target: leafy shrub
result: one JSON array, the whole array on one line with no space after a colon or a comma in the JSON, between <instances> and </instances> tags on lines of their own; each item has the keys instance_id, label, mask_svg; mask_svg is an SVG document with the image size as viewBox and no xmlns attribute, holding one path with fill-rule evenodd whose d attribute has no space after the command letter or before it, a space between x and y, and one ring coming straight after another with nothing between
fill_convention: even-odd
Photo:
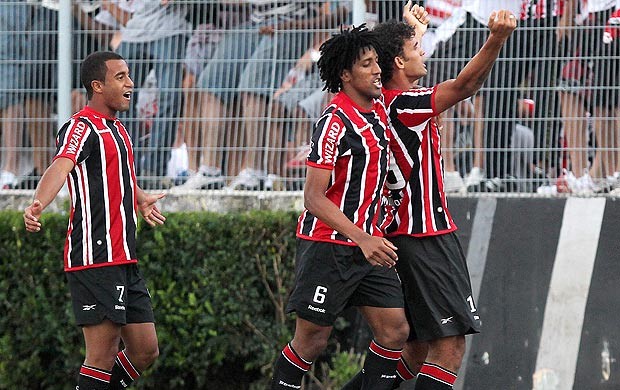
<instances>
[{"instance_id":1,"label":"leafy shrub","mask_svg":"<svg viewBox=\"0 0 620 390\"><path fill-rule=\"evenodd\" d=\"M142 223L138 230L139 265L152 297L156 318L161 356L136 384L136 389L264 389L271 372L273 361L293 335L294 319L283 312L293 280L294 264L296 213L278 212L259 212L222 214L194 212L167 215L166 225L154 228ZM62 254L68 216L59 214L44 214L42 231L34 235L24 230L21 213L0 211L0 354L0 389L65 389L74 382L84 354L82 336L74 321L70 298L62 265ZM335 326L335 338L324 356L317 361L307 388L333 389L359 368L356 356L337 350L341 346L351 345L351 322L341 318Z\"/></svg>"}]
</instances>

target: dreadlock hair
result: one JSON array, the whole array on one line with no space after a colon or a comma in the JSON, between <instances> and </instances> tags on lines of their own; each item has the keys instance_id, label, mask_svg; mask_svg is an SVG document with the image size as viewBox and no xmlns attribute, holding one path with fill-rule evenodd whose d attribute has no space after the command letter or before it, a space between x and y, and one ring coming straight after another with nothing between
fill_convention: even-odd
<instances>
[{"instance_id":1,"label":"dreadlock hair","mask_svg":"<svg viewBox=\"0 0 620 390\"><path fill-rule=\"evenodd\" d=\"M110 60L124 60L124 58L117 53L106 51L99 51L90 54L82 61L80 75L81 81L87 92L87 97L89 101L93 96L92 81L99 81L104 82L107 70L106 62Z\"/></svg>"},{"instance_id":2,"label":"dreadlock hair","mask_svg":"<svg viewBox=\"0 0 620 390\"><path fill-rule=\"evenodd\" d=\"M373 31L377 34L378 44L377 52L379 59L379 65L382 70L381 78L383 83L389 82L393 78L394 64L394 59L398 56L404 55L403 49L405 42L415 35L414 28L405 23L394 20L389 21L376 25Z\"/></svg>"},{"instance_id":3,"label":"dreadlock hair","mask_svg":"<svg viewBox=\"0 0 620 390\"><path fill-rule=\"evenodd\" d=\"M332 93L336 93L341 90L342 86L341 76L344 70L352 70L354 64L365 51L377 48L377 41L375 33L367 29L366 24L348 29L341 28L340 33L334 35L320 46L320 52L321 56L317 63L320 74L320 78L325 82L323 89Z\"/></svg>"}]
</instances>

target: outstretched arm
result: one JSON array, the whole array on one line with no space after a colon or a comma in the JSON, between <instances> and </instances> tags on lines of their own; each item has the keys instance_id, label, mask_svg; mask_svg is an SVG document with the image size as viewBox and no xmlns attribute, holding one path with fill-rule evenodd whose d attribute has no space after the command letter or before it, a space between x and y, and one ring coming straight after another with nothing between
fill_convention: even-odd
<instances>
[{"instance_id":1,"label":"outstretched arm","mask_svg":"<svg viewBox=\"0 0 620 390\"><path fill-rule=\"evenodd\" d=\"M54 199L62 187L68 175L74 167L74 162L67 158L62 157L56 159L46 170L37 186L34 197L34 201L24 210L23 216L26 230L30 232L36 232L40 231L41 225L39 221L41 215L43 211Z\"/></svg>"},{"instance_id":2,"label":"outstretched arm","mask_svg":"<svg viewBox=\"0 0 620 390\"><path fill-rule=\"evenodd\" d=\"M516 18L510 11L502 10L491 14L488 25L490 30L490 34L482 48L478 52L461 71L458 75L456 79L445 81L438 85L435 100L435 107L438 112L442 112L464 99L475 94L482 86L488 77L497 58L504 44L516 27Z\"/></svg>"}]
</instances>

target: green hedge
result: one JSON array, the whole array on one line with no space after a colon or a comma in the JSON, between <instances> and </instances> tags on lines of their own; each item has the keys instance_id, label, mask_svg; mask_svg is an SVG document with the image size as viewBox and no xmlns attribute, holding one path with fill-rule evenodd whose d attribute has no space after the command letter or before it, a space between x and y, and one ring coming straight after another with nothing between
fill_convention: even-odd
<instances>
[{"instance_id":1,"label":"green hedge","mask_svg":"<svg viewBox=\"0 0 620 390\"><path fill-rule=\"evenodd\" d=\"M270 373L272 361L281 348L292 337L293 320L282 312L294 273L294 231L297 215L292 213L254 212L242 214L193 213L169 215L165 225L156 229L141 223L138 233L140 268L147 281L155 309L161 356L154 367L146 373L136 387L144 389L227 389L260 388ZM64 389L75 380L75 373L83 358L81 333L74 323L66 281L62 269L62 253L67 222L66 215L44 214L42 232L28 235L24 230L21 214L6 211L0 215L0 389Z\"/></svg>"}]
</instances>

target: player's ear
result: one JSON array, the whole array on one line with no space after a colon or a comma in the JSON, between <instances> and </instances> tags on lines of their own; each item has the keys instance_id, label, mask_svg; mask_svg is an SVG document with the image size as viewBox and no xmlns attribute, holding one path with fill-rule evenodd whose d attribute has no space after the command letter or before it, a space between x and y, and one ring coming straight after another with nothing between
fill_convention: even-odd
<instances>
[{"instance_id":1,"label":"player's ear","mask_svg":"<svg viewBox=\"0 0 620 390\"><path fill-rule=\"evenodd\" d=\"M394 59L394 65L397 67L395 68L402 69L404 66L404 59L400 56L396 56Z\"/></svg>"},{"instance_id":2,"label":"player's ear","mask_svg":"<svg viewBox=\"0 0 620 390\"><path fill-rule=\"evenodd\" d=\"M91 83L91 88L92 86L93 93L101 93L104 85L104 82L97 80L93 80Z\"/></svg>"},{"instance_id":3,"label":"player's ear","mask_svg":"<svg viewBox=\"0 0 620 390\"><path fill-rule=\"evenodd\" d=\"M341 79L343 83L348 82L351 80L352 76L350 71L346 69L344 70L343 70L340 76Z\"/></svg>"}]
</instances>

